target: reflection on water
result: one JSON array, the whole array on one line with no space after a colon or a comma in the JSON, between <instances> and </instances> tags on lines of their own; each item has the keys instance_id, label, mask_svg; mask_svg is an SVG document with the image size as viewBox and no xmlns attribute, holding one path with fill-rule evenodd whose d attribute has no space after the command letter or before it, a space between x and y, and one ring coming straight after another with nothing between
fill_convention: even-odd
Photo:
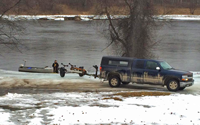
<instances>
[{"instance_id":1,"label":"reflection on water","mask_svg":"<svg viewBox=\"0 0 200 125\"><path fill-rule=\"evenodd\" d=\"M20 39L24 45L20 47L22 51L22 53L10 50L1 46L0 69L17 70L19 65L23 62L24 59L27 60L27 65L32 66L50 66L56 58L59 62L76 64L78 66L85 66L85 69L92 70L92 65L96 64L99 65L102 56L107 55L111 55L112 50L107 49L102 52L102 51L106 46L108 40L98 31L94 24L94 21L89 22L71 21L41 21L38 23L36 23L29 21L21 23L27 28L26 33L22 36L20 36ZM161 42L155 46L153 50L156 55L158 59L164 60L170 63L174 67L176 68L194 71L200 71L200 66L198 61L200 58L200 44L199 40L200 28L200 22L176 21L171 23L174 25L171 27L164 25L162 28L158 30L156 40L161 40Z\"/></svg>"},{"instance_id":2,"label":"reflection on water","mask_svg":"<svg viewBox=\"0 0 200 125\"><path fill-rule=\"evenodd\" d=\"M199 37L200 31L199 32L200 27L200 23L198 20L197 22L193 21L189 22L190 21L174 21L176 22L172 22L172 26L170 27L165 25L159 30L157 36L159 37L156 39L162 39L162 40L154 49L155 53L159 56L159 59L165 60L169 62L172 66L176 68L188 70L199 71L200 69L199 61L200 57L200 41L199 43L200 35Z\"/></svg>"}]
</instances>

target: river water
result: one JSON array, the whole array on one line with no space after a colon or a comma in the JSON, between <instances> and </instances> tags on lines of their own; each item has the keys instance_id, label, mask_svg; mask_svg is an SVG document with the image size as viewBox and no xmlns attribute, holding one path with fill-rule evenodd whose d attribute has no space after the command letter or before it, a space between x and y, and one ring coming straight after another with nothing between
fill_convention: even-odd
<instances>
[{"instance_id":1,"label":"river water","mask_svg":"<svg viewBox=\"0 0 200 125\"><path fill-rule=\"evenodd\" d=\"M3 96L0 95L0 124L57 124L62 123L66 124L73 123L87 123L88 121L84 122L85 117L92 116L94 115L87 111L94 111L94 114L99 113L104 114L100 117L97 118L101 120L93 123L108 123L101 121L107 112L101 112L103 111L114 112L108 109L112 109L119 111L120 107L111 106L111 108L107 107L108 101L101 107L100 93L92 94L94 93L68 93L64 92L56 93L43 89L37 91L33 88L34 94L28 90L21 90L20 86L27 87L27 86L39 88L41 86L50 86L52 85L59 86L63 84L71 85L67 82L73 83L71 87L77 86L77 83L83 84L79 88L85 87L87 82L95 82L93 84L104 85L97 80L96 82L89 77L80 77L76 74L69 74L62 78L57 74L37 74L17 72L19 65L23 63L23 60L27 60L27 65L32 66L50 66L56 58L59 63L72 63L80 66L83 65L86 69L91 70L94 64L100 65L101 58L105 55L113 55L113 52L111 48L103 50L107 45L108 41L101 32L101 28L99 29L94 21L89 22L69 21L43 21L35 22L27 21L25 22L20 22L27 28L24 34L18 37L23 45L18 46L22 53L16 50L9 49L1 45L0 48L0 84L12 88L12 86L19 87L18 89L10 90L1 89L1 95L3 90ZM157 59L168 61L174 68L183 69L191 71L200 71L199 59L200 57L200 47L199 36L200 22L196 21L173 21L170 26L167 24L162 26L156 33L155 41L160 41L153 49ZM171 114L173 117L177 114L177 119L179 119L183 122L182 118L187 118L189 123L200 123L194 119L198 116L197 111L199 105L196 105L195 99L198 100L200 93L200 80L199 73L196 72L195 83L192 87L188 87L187 90L176 92L180 94L189 94L183 97L175 96L167 97L170 101L162 98L161 102L169 102L171 104L166 113L163 113L159 116L166 119L165 114L169 113L172 107L177 109L177 113ZM131 103L127 109L139 107L139 112L141 112L141 107L144 107L145 113L142 112L142 115L150 116L145 112L148 109L154 112L158 110L160 114L160 102L157 109L151 104L149 108L145 100L144 99L145 105L139 105L131 99ZM167 89L156 87L152 89L148 87L138 87L134 85L129 85L126 90L132 91L140 90L155 91L167 91ZM181 117L180 112L185 112L189 114L185 111L193 112L191 116L190 114L186 117ZM198 95L191 102L191 94ZM178 108L174 103L178 105L183 104L184 111L182 107ZM95 111L93 107L96 107L102 111ZM112 101L111 105L121 103L118 101L117 103ZM140 123L145 123L144 120L143 118ZM121 109L124 111L124 103ZM128 115L124 115L125 121ZM115 120L120 118L114 116ZM126 121L121 123L131 123ZM97 90L102 88L96 87ZM86 102L91 103L91 105L87 104ZM171 99L175 97L175 101ZM64 111L62 107L66 107ZM106 116L106 120L110 120ZM159 121L158 124L163 122ZM136 114L138 115L137 109Z\"/></svg>"},{"instance_id":2,"label":"river water","mask_svg":"<svg viewBox=\"0 0 200 125\"><path fill-rule=\"evenodd\" d=\"M50 66L56 58L59 63L71 63L78 66L84 66L88 70L92 70L92 64L100 65L101 58L105 55L113 55L113 52L111 48L102 51L107 45L109 40L106 38L104 36L97 25L95 21L40 21L36 22L30 21L21 22L26 29L25 34L16 37L20 39L22 45L19 46L21 52L15 50L11 50L7 48L1 48L0 65L0 69L17 71L20 64L23 64L23 60L27 60L26 65L31 66L37 66L42 67L46 66ZM200 21L174 21L169 24L164 25L159 28L156 33L155 41L160 41L153 49L157 59L166 61L176 68L181 69L192 71L200 71L199 58L200 60L200 41L199 43L200 35Z\"/></svg>"}]
</instances>

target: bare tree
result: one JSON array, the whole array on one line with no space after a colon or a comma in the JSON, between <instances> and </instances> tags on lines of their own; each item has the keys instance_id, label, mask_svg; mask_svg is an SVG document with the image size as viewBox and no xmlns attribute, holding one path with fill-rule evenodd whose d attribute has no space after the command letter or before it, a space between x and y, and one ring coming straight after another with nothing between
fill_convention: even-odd
<instances>
[{"instance_id":1,"label":"bare tree","mask_svg":"<svg viewBox=\"0 0 200 125\"><path fill-rule=\"evenodd\" d=\"M124 18L117 20L112 20L111 12L110 9L111 7L107 0L105 0L103 5L103 11L102 13L106 14L109 22L109 26L108 31L109 29L110 40L111 40L108 46L112 46L111 45L115 48L119 55L128 57L145 58L152 58L153 55L151 51L152 46L157 42L153 42L153 35L152 35L157 25L156 24L154 17L155 10L151 0L123 0L125 6L124 8L128 16Z\"/></svg>"},{"instance_id":2,"label":"bare tree","mask_svg":"<svg viewBox=\"0 0 200 125\"><path fill-rule=\"evenodd\" d=\"M174 5L173 4L175 4L174 1L172 2L171 0L162 0L162 3L161 5L163 9L163 13L161 14L166 15L166 14L170 14L173 13L174 10ZM179 7L176 5L176 7ZM177 4L177 3L176 4Z\"/></svg>"},{"instance_id":3,"label":"bare tree","mask_svg":"<svg viewBox=\"0 0 200 125\"><path fill-rule=\"evenodd\" d=\"M194 15L192 14L194 14L196 9L197 9L198 5L198 0L190 0L188 4L189 10L190 10L190 14Z\"/></svg>"},{"instance_id":4,"label":"bare tree","mask_svg":"<svg viewBox=\"0 0 200 125\"><path fill-rule=\"evenodd\" d=\"M22 0L16 0L12 1L8 0L2 0L0 3L1 8L0 13L1 13L0 18L0 42L1 48L4 48L5 45L6 47L12 49L10 50L17 49L20 51L21 50L19 50L17 45L20 44L20 43L16 37L18 34L22 32L22 27L17 23L13 21L9 20L9 16L5 17L5 14L9 12L11 10L15 8L21 1ZM11 4L8 4L9 3Z\"/></svg>"},{"instance_id":5,"label":"bare tree","mask_svg":"<svg viewBox=\"0 0 200 125\"><path fill-rule=\"evenodd\" d=\"M80 11L86 11L92 8L94 4L96 1L97 0L61 0L59 1L63 4L66 4L68 6L72 9L74 9Z\"/></svg>"}]
</instances>

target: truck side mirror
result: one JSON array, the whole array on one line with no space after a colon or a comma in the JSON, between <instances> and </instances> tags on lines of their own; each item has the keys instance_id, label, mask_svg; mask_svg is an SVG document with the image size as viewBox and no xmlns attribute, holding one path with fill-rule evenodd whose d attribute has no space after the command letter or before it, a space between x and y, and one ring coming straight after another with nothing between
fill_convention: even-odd
<instances>
[{"instance_id":1,"label":"truck side mirror","mask_svg":"<svg viewBox=\"0 0 200 125\"><path fill-rule=\"evenodd\" d=\"M160 71L160 67L156 67L156 70Z\"/></svg>"}]
</instances>

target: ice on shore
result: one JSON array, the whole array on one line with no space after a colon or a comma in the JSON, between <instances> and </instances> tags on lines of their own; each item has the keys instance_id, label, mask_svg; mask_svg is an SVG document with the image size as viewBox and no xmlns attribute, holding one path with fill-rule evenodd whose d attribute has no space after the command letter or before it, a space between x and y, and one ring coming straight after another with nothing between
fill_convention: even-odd
<instances>
[{"instance_id":1,"label":"ice on shore","mask_svg":"<svg viewBox=\"0 0 200 125\"><path fill-rule=\"evenodd\" d=\"M158 19L163 20L178 20L193 21L200 21L200 15L161 15L157 16Z\"/></svg>"},{"instance_id":2,"label":"ice on shore","mask_svg":"<svg viewBox=\"0 0 200 125\"><path fill-rule=\"evenodd\" d=\"M45 86L44 85L48 86L49 85L55 85L64 84L69 83L67 84L76 83L100 83L100 79L94 79L94 77L87 76L81 77L77 74L72 74L70 73L65 75L65 77L60 77L60 74L48 73L28 73L15 71L1 70L0 71L0 87L4 87L8 88L17 87L21 86L26 87Z\"/></svg>"},{"instance_id":3,"label":"ice on shore","mask_svg":"<svg viewBox=\"0 0 200 125\"><path fill-rule=\"evenodd\" d=\"M96 80L94 77L90 76L79 77L79 75L77 74L72 74L70 73L65 75L65 76L63 79L59 74L49 73L28 73L13 71L4 70L0 70L0 86L8 88L21 86L28 87L40 86L47 85L57 85L67 83L97 83L97 84L103 81L102 80L97 78ZM200 72L193 72L194 75L195 85L200 85Z\"/></svg>"}]
</instances>

